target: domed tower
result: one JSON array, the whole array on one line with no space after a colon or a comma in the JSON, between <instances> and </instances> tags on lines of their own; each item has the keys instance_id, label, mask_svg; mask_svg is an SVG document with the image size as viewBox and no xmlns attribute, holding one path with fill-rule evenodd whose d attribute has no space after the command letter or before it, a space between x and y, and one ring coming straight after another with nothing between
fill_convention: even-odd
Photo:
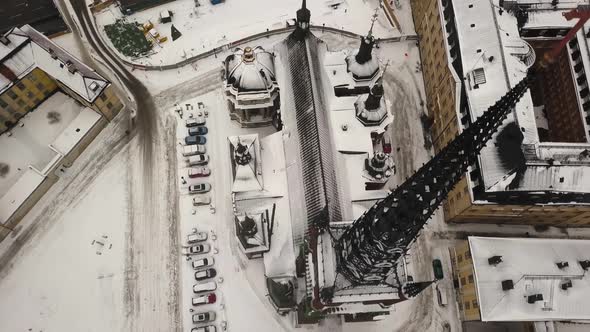
<instances>
[{"instance_id":1,"label":"domed tower","mask_svg":"<svg viewBox=\"0 0 590 332\"><path fill-rule=\"evenodd\" d=\"M388 115L385 103L383 96L384 92L381 79L378 79L371 89L369 94L359 96L355 103L355 108L356 118L365 126L376 126L382 123Z\"/></svg>"},{"instance_id":2,"label":"domed tower","mask_svg":"<svg viewBox=\"0 0 590 332\"><path fill-rule=\"evenodd\" d=\"M346 57L347 69L350 74L351 74L356 86L369 86L375 82L379 75L379 62L377 57L373 53L373 49L375 45L375 39L372 34L372 30L375 22L375 16L372 21L371 27L367 35L361 37L361 42L358 50Z\"/></svg>"},{"instance_id":3,"label":"domed tower","mask_svg":"<svg viewBox=\"0 0 590 332\"><path fill-rule=\"evenodd\" d=\"M225 91L231 118L240 123L242 127L255 127L271 125L277 111L280 107L279 90L278 84L275 76L274 55L260 47L252 48L246 46L243 50L239 48L225 60Z\"/></svg>"}]
</instances>

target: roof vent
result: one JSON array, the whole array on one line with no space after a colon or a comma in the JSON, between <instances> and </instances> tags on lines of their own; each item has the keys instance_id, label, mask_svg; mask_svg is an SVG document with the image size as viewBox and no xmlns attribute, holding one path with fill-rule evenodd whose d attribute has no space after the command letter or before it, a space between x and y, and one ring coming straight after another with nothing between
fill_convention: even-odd
<instances>
[{"instance_id":1,"label":"roof vent","mask_svg":"<svg viewBox=\"0 0 590 332\"><path fill-rule=\"evenodd\" d=\"M589 267L590 269L590 260L585 260L583 261L579 261L580 266L586 271L586 269L587 271Z\"/></svg>"},{"instance_id":2,"label":"roof vent","mask_svg":"<svg viewBox=\"0 0 590 332\"><path fill-rule=\"evenodd\" d=\"M7 35L1 35L0 37L0 41L3 45L7 46L6 45L10 44L10 40L7 37Z\"/></svg>"},{"instance_id":3,"label":"roof vent","mask_svg":"<svg viewBox=\"0 0 590 332\"><path fill-rule=\"evenodd\" d=\"M572 287L572 281L570 280L569 280L565 281L565 282L561 284L561 289L563 290L567 290L567 289Z\"/></svg>"},{"instance_id":4,"label":"roof vent","mask_svg":"<svg viewBox=\"0 0 590 332\"><path fill-rule=\"evenodd\" d=\"M502 256L493 256L489 258L488 261L489 264L495 266L500 263L502 262Z\"/></svg>"},{"instance_id":5,"label":"roof vent","mask_svg":"<svg viewBox=\"0 0 590 332\"><path fill-rule=\"evenodd\" d=\"M569 266L569 264L566 260L565 262L560 262L556 263L556 264L559 269L563 269Z\"/></svg>"},{"instance_id":6,"label":"roof vent","mask_svg":"<svg viewBox=\"0 0 590 332\"><path fill-rule=\"evenodd\" d=\"M475 69L469 73L468 77L470 81L473 88L475 88L479 87L479 85L486 83L486 77L485 72L483 68L477 68Z\"/></svg>"},{"instance_id":7,"label":"roof vent","mask_svg":"<svg viewBox=\"0 0 590 332\"><path fill-rule=\"evenodd\" d=\"M77 71L76 67L74 65L71 61L68 60L66 63L66 66L69 72L73 74Z\"/></svg>"},{"instance_id":8,"label":"roof vent","mask_svg":"<svg viewBox=\"0 0 590 332\"><path fill-rule=\"evenodd\" d=\"M543 295L541 294L532 294L534 295L529 295L527 298L527 302L530 304L532 304L538 301L542 301L543 299Z\"/></svg>"},{"instance_id":9,"label":"roof vent","mask_svg":"<svg viewBox=\"0 0 590 332\"><path fill-rule=\"evenodd\" d=\"M95 92L96 91L98 90L99 86L96 82L92 81L94 82L90 83L89 88L90 90Z\"/></svg>"},{"instance_id":10,"label":"roof vent","mask_svg":"<svg viewBox=\"0 0 590 332\"><path fill-rule=\"evenodd\" d=\"M505 291L513 289L514 287L513 281L510 279L506 279L508 280L504 280L501 282L502 286L502 290Z\"/></svg>"}]
</instances>

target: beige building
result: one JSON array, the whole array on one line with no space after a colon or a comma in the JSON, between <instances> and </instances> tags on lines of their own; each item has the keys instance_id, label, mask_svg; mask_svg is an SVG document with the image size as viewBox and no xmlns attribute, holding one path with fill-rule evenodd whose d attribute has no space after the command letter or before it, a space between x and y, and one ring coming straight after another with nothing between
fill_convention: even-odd
<instances>
[{"instance_id":1,"label":"beige building","mask_svg":"<svg viewBox=\"0 0 590 332\"><path fill-rule=\"evenodd\" d=\"M20 28L15 28L0 37L0 145L0 165L2 169L0 181L0 241L17 227L20 220L29 210L58 179L59 170L69 167L72 163L104 127L124 106L114 92L111 83L40 33L26 25Z\"/></svg>"},{"instance_id":2,"label":"beige building","mask_svg":"<svg viewBox=\"0 0 590 332\"><path fill-rule=\"evenodd\" d=\"M557 65L564 74L559 77L553 74L540 78L521 100L514 111L482 151L479 160L449 194L443 205L446 222L482 222L580 226L590 225L590 189L582 184L590 183L590 102L586 78L590 73L589 51L585 43L576 42L585 38L586 30L581 30L573 41L569 43ZM500 7L499 1L469 2L457 0L412 0L413 17L420 40L420 48L432 140L435 151L439 151L522 78L543 51L540 47L554 46L576 22L564 20L561 13L576 7L571 3L557 6L556 11L550 6L540 5L529 8L530 15L539 14L540 19L531 20L520 27L513 10ZM548 96L554 85L562 86L563 80L568 80L569 93L560 95L566 101L556 101ZM564 122L560 118L576 119Z\"/></svg>"},{"instance_id":3,"label":"beige building","mask_svg":"<svg viewBox=\"0 0 590 332\"><path fill-rule=\"evenodd\" d=\"M470 237L450 250L452 264L453 276L458 282L456 297L462 322L486 322L486 326L498 322L522 322L522 330L541 331L557 322L587 322L590 314L587 309L589 305L587 295L590 288L590 281L587 271L590 267L590 240Z\"/></svg>"}]
</instances>

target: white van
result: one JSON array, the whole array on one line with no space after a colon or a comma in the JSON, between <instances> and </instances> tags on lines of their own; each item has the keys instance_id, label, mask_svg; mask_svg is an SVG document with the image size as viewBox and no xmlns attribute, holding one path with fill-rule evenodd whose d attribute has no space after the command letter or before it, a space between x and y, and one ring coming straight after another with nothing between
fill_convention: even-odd
<instances>
[{"instance_id":1,"label":"white van","mask_svg":"<svg viewBox=\"0 0 590 332\"><path fill-rule=\"evenodd\" d=\"M198 293L212 291L216 290L217 286L215 281L210 281L208 282L199 284L195 284L193 287L193 291L194 293Z\"/></svg>"},{"instance_id":2,"label":"white van","mask_svg":"<svg viewBox=\"0 0 590 332\"><path fill-rule=\"evenodd\" d=\"M182 156L187 157L195 155L202 154L206 153L206 149L205 145L198 144L196 145L186 145L182 147Z\"/></svg>"},{"instance_id":3,"label":"white van","mask_svg":"<svg viewBox=\"0 0 590 332\"><path fill-rule=\"evenodd\" d=\"M438 302L440 306L445 306L448 304L447 293L447 292L444 286L441 286L437 284L436 287L436 293Z\"/></svg>"},{"instance_id":4,"label":"white van","mask_svg":"<svg viewBox=\"0 0 590 332\"><path fill-rule=\"evenodd\" d=\"M207 164L209 161L209 156L206 154L199 154L201 155L196 155L188 157L188 162L190 166L194 166L203 165Z\"/></svg>"}]
</instances>

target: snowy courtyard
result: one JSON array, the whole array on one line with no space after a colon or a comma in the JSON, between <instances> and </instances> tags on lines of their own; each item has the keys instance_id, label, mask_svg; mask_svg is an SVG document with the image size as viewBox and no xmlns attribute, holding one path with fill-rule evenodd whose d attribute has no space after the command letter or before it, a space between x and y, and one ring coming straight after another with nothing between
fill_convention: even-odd
<instances>
[{"instance_id":1,"label":"snowy courtyard","mask_svg":"<svg viewBox=\"0 0 590 332\"><path fill-rule=\"evenodd\" d=\"M112 6L95 15L97 23L100 27L113 23L117 20L123 18L129 22L146 23L151 22L159 35L168 37L167 41L155 45L150 54L146 58L132 59L135 63L157 66L176 63L212 49L236 42L246 37L270 30L285 28L288 22L292 25L296 8L301 5L301 0L279 0L229 1L214 6L207 0L200 0L197 8L194 0L176 0L176 1L125 16L121 12L120 8ZM372 15L377 14L377 21L374 28L375 35L382 38L414 34L409 4L405 5L395 12L403 28L402 33L393 27L386 17L382 9L374 11L379 8L378 0L366 0L364 1L308 1L307 6L313 13L311 23L319 27L324 26L344 30L358 34L366 34L370 26ZM172 11L172 23L159 23L162 11ZM182 33L181 37L173 41L171 35L171 25ZM222 18L224 27L220 29L217 23ZM103 39L108 40L107 36L103 33Z\"/></svg>"}]
</instances>

